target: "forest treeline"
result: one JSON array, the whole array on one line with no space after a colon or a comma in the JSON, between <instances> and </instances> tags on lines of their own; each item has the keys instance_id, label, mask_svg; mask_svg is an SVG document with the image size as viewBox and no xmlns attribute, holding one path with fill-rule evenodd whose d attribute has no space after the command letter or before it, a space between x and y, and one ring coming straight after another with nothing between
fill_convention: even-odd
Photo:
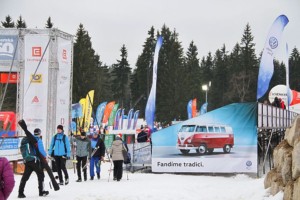
<instances>
[{"instance_id":1,"label":"forest treeline","mask_svg":"<svg viewBox=\"0 0 300 200\"><path fill-rule=\"evenodd\" d=\"M74 42L73 73L73 84L72 99L73 103L79 102L80 98L84 98L89 90L95 90L94 109L102 102L115 101L128 112L129 109L140 110L140 117L144 118L144 114L148 95L152 84L152 72L153 58L157 35L163 36L163 44L159 54L158 64L156 110L156 120L164 124L174 120L182 120L187 119L187 104L190 99L197 98L198 110L205 101L205 91L202 91L202 85L212 82L208 92L208 111L212 110L231 103L244 102L256 102L257 79L261 55L255 55L255 43L250 24L241 27L244 31L232 50L228 50L225 45L226 41L214 52L210 52L204 56L200 57L194 41L190 41L189 46L185 51L179 39L179 33L164 24L159 30L151 26L145 36L145 42L141 44L143 48L135 62L130 65L127 58L129 53L124 43L120 48L120 57L116 58L116 62L109 66L105 65L101 58L95 51L88 31L84 28L83 24L79 24ZM300 92L300 57L298 48L293 47L289 59L289 66L290 88ZM274 74L269 89L276 85L286 83L286 71L284 63L274 60ZM1 23L2 28L27 28L27 22L20 16L16 22L8 15ZM53 28L53 23L50 16L45 22L45 28ZM10 91L7 95L8 99L13 98L14 92ZM260 100L261 102L268 99L268 92ZM10 109L10 104L6 103L4 107Z\"/></svg>"}]
</instances>

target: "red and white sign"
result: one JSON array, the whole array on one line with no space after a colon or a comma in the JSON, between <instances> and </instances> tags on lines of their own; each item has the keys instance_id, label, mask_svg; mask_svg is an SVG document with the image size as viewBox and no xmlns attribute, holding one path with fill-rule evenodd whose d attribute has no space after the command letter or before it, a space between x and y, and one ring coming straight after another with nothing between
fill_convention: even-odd
<instances>
[{"instance_id":1,"label":"red and white sign","mask_svg":"<svg viewBox=\"0 0 300 200\"><path fill-rule=\"evenodd\" d=\"M32 47L32 57L41 57L42 55L42 48L40 47Z\"/></svg>"},{"instance_id":2,"label":"red and white sign","mask_svg":"<svg viewBox=\"0 0 300 200\"><path fill-rule=\"evenodd\" d=\"M16 73L11 73L9 76L9 73L1 73L0 79L0 83L8 83L6 82L11 83L17 83L18 81L18 74Z\"/></svg>"}]
</instances>

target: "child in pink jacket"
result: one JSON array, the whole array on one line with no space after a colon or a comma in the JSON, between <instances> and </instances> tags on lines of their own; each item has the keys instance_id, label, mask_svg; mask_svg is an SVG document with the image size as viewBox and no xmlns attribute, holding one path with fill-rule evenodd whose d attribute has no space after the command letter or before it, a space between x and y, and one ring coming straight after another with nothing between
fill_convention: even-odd
<instances>
[{"instance_id":1,"label":"child in pink jacket","mask_svg":"<svg viewBox=\"0 0 300 200\"><path fill-rule=\"evenodd\" d=\"M8 160L4 157L0 157L0 200L4 200L8 199L8 198L11 193L13 189L15 184L14 175L12 168L10 165Z\"/></svg>"}]
</instances>

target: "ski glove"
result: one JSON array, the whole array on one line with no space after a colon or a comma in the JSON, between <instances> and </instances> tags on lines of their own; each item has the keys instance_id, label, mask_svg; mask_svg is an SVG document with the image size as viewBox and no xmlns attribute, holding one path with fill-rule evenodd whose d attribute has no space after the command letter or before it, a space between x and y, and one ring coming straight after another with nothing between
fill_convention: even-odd
<instances>
[{"instance_id":1,"label":"ski glove","mask_svg":"<svg viewBox=\"0 0 300 200\"><path fill-rule=\"evenodd\" d=\"M26 131L27 131L27 127L26 123L23 119L18 122L18 123L23 130Z\"/></svg>"}]
</instances>

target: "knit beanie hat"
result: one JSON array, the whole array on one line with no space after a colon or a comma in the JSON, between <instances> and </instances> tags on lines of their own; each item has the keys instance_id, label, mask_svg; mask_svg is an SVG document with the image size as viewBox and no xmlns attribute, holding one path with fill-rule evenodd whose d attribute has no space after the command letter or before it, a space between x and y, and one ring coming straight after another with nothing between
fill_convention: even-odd
<instances>
[{"instance_id":1,"label":"knit beanie hat","mask_svg":"<svg viewBox=\"0 0 300 200\"><path fill-rule=\"evenodd\" d=\"M37 129L34 129L34 135L40 135L41 134L41 130L39 128L35 128Z\"/></svg>"},{"instance_id":2,"label":"knit beanie hat","mask_svg":"<svg viewBox=\"0 0 300 200\"><path fill-rule=\"evenodd\" d=\"M63 130L63 126L62 125L58 125L57 128L58 129L59 129Z\"/></svg>"}]
</instances>

